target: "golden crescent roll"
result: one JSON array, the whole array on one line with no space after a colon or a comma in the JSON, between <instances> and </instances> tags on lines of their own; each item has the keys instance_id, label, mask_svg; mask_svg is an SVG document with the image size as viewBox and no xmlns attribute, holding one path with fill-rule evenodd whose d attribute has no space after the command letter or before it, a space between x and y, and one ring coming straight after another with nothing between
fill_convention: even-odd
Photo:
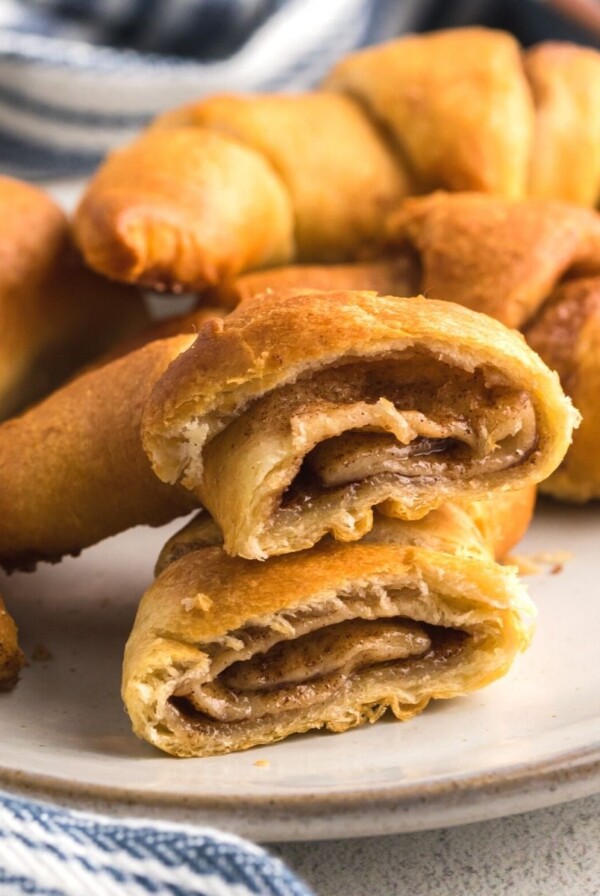
<instances>
[{"instance_id":1,"label":"golden crescent roll","mask_svg":"<svg viewBox=\"0 0 600 896\"><path fill-rule=\"evenodd\" d=\"M543 491L561 499L581 502L600 498L600 416L598 405L600 390L600 277L569 281L559 287L524 333L527 341L549 366L558 372L564 389L576 403L582 414L582 423L566 456L556 471L542 486Z\"/></svg>"},{"instance_id":2,"label":"golden crescent roll","mask_svg":"<svg viewBox=\"0 0 600 896\"><path fill-rule=\"evenodd\" d=\"M65 216L55 203L40 190L17 180L0 176L0 419L6 418L50 391L75 370L108 349L117 340L135 332L148 322L142 299L136 291L109 283L85 268L72 244Z\"/></svg>"},{"instance_id":3,"label":"golden crescent roll","mask_svg":"<svg viewBox=\"0 0 600 896\"><path fill-rule=\"evenodd\" d=\"M0 691L9 690L16 684L20 671L24 664L24 657L19 647L17 628L12 618L7 612L3 601L0 596Z\"/></svg>"},{"instance_id":4,"label":"golden crescent roll","mask_svg":"<svg viewBox=\"0 0 600 896\"><path fill-rule=\"evenodd\" d=\"M597 205L600 198L600 54L595 50L569 44L546 43L527 51L524 56L525 71L531 86L536 113L532 163L530 169L529 192L532 196L558 199L590 206Z\"/></svg>"},{"instance_id":5,"label":"golden crescent roll","mask_svg":"<svg viewBox=\"0 0 600 896\"><path fill-rule=\"evenodd\" d=\"M373 117L387 128L401 148L423 191L444 187L453 190L478 190L517 199L525 194L527 169L531 153L534 121L532 100L523 71L519 45L510 34L481 28L440 30L430 34L410 36L351 54L336 65L324 83L327 88L342 90L363 102Z\"/></svg>"},{"instance_id":6,"label":"golden crescent roll","mask_svg":"<svg viewBox=\"0 0 600 896\"><path fill-rule=\"evenodd\" d=\"M467 511L452 512L447 506L434 511L417 524L396 520L378 520L366 540L348 546L326 540L308 551L272 558L262 564L228 556L219 546L202 547L169 564L143 598L124 655L122 695L136 734L155 746L176 756L207 756L274 742L292 734L323 727L336 733L380 718L388 708L402 721L422 711L432 699L450 699L482 687L507 672L517 652L528 644L535 611L514 571L494 563ZM404 529L414 529L416 545Z\"/></svg>"},{"instance_id":7,"label":"golden crescent roll","mask_svg":"<svg viewBox=\"0 0 600 896\"><path fill-rule=\"evenodd\" d=\"M170 289L196 289L227 281L245 271L288 262L340 262L377 256L385 242L385 215L403 196L439 188L490 193L509 198L525 198L531 181L532 195L594 203L600 152L597 136L598 101L595 73L600 55L593 50L560 44L523 55L512 35L482 28L465 28L406 37L352 54L336 65L320 91L298 95L224 95L207 98L162 115L135 144L112 155L92 180L76 216L76 236L90 265L114 278ZM578 187L570 189L566 167ZM568 72L562 58L574 61ZM559 123L564 105L566 124Z\"/></svg>"},{"instance_id":8,"label":"golden crescent roll","mask_svg":"<svg viewBox=\"0 0 600 896\"><path fill-rule=\"evenodd\" d=\"M160 525L198 505L188 491L164 485L155 477L140 443L140 422L143 406L153 385L172 360L192 343L194 336L184 335L153 342L133 353L82 374L23 415L0 425L0 564L7 568L31 566L39 560L55 560L79 550L137 524Z\"/></svg>"},{"instance_id":9,"label":"golden crescent roll","mask_svg":"<svg viewBox=\"0 0 600 896\"><path fill-rule=\"evenodd\" d=\"M423 272L418 289L431 298L443 298L488 314L509 326L518 328L531 318L565 273L580 270L600 273L600 215L593 211L564 203L539 200L510 201L499 197L473 193L454 193L437 192L426 196L407 199L388 223L391 238L401 246L407 243L417 254Z\"/></svg>"},{"instance_id":10,"label":"golden crescent roll","mask_svg":"<svg viewBox=\"0 0 600 896\"><path fill-rule=\"evenodd\" d=\"M156 472L166 482L182 481L211 513L224 533L225 551L254 560L308 548L328 532L344 542L358 539L372 527L374 507L385 503L387 513L409 519L419 518L449 499L486 496L490 490L519 488L547 477L561 462L578 418L559 383L519 335L490 318L446 302L388 297L359 291L301 293L291 292L249 298L223 321L212 321L203 326L194 345L174 362L156 384L148 403L141 435Z\"/></svg>"}]
</instances>

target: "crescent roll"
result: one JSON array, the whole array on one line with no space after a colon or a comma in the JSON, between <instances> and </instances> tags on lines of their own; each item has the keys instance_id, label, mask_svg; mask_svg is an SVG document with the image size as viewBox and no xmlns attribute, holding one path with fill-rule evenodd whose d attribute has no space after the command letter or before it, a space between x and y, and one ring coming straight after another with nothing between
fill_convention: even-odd
<instances>
[{"instance_id":1,"label":"crescent roll","mask_svg":"<svg viewBox=\"0 0 600 896\"><path fill-rule=\"evenodd\" d=\"M589 206L597 206L600 199L600 54L594 49L563 43L545 43L531 49L524 56L525 72L530 84L536 111L532 163L530 167L529 192L532 196L557 199Z\"/></svg>"},{"instance_id":2,"label":"crescent roll","mask_svg":"<svg viewBox=\"0 0 600 896\"><path fill-rule=\"evenodd\" d=\"M431 298L443 298L490 315L508 326L520 328L531 318L564 275L579 272L600 273L600 215L593 211L564 203L533 199L516 201L481 194L436 192L427 196L407 199L388 222L390 237L400 247L409 246L417 255L422 273L418 289Z\"/></svg>"},{"instance_id":3,"label":"crescent roll","mask_svg":"<svg viewBox=\"0 0 600 896\"><path fill-rule=\"evenodd\" d=\"M16 684L20 671L24 664L24 658L18 644L18 635L16 626L12 618L7 612L3 601L0 596L0 691L9 690Z\"/></svg>"},{"instance_id":4,"label":"crescent roll","mask_svg":"<svg viewBox=\"0 0 600 896\"><path fill-rule=\"evenodd\" d=\"M558 288L526 330L525 337L531 346L549 366L558 372L564 389L576 403L582 414L582 423L565 458L552 476L541 485L543 491L561 499L580 502L600 498L600 413L598 403L600 392L600 277L569 281Z\"/></svg>"},{"instance_id":5,"label":"crescent roll","mask_svg":"<svg viewBox=\"0 0 600 896\"><path fill-rule=\"evenodd\" d=\"M0 420L8 417L49 392L74 371L105 351L116 341L141 329L148 321L141 296L135 291L106 281L85 268L72 244L65 216L55 203L40 190L22 182L0 175Z\"/></svg>"},{"instance_id":6,"label":"crescent roll","mask_svg":"<svg viewBox=\"0 0 600 896\"><path fill-rule=\"evenodd\" d=\"M422 711L432 699L450 699L482 687L507 672L517 652L529 643L535 611L514 570L495 563L467 511L443 507L417 523L379 518L366 540L349 545L325 540L311 550L269 559L263 565L229 556L218 546L200 547L169 564L143 598L124 655L122 695L136 734L161 750L179 756L208 756L275 742L292 734L322 727L337 733L366 722L376 722L389 708L397 719L406 720ZM476 513L493 513L493 501Z\"/></svg>"},{"instance_id":7,"label":"crescent roll","mask_svg":"<svg viewBox=\"0 0 600 896\"><path fill-rule=\"evenodd\" d=\"M533 105L523 70L519 45L509 33L479 28L442 30L425 35L412 35L351 54L336 65L325 81L325 87L344 91L363 102L373 117L387 128L403 151L410 167L416 173L422 192L442 187L454 190L475 190L517 199L525 194L527 167L531 153L534 121Z\"/></svg>"},{"instance_id":8,"label":"crescent roll","mask_svg":"<svg viewBox=\"0 0 600 896\"><path fill-rule=\"evenodd\" d=\"M238 141L264 158L277 173L289 194L294 216L295 254L300 258L322 261L335 261L354 257L370 244L373 255L385 237L384 217L410 190L410 183L396 155L355 102L340 94L322 91L295 95L221 95L207 98L159 117L152 127L175 129L192 126L216 132Z\"/></svg>"},{"instance_id":9,"label":"crescent roll","mask_svg":"<svg viewBox=\"0 0 600 896\"><path fill-rule=\"evenodd\" d=\"M150 343L142 349L80 375L20 417L0 425L0 564L8 569L16 567L28 568L40 560L54 561L66 554L78 554L83 548L137 524L160 525L198 506L191 492L167 486L155 477L140 443L140 422L144 403L153 385L172 360L193 342L194 336L182 335Z\"/></svg>"},{"instance_id":10,"label":"crescent roll","mask_svg":"<svg viewBox=\"0 0 600 896\"><path fill-rule=\"evenodd\" d=\"M145 447L160 478L171 484L181 480L211 513L223 531L226 552L254 560L308 548L330 531L340 541L359 540L373 525L373 507L383 504L386 513L408 519L419 518L451 498L485 496L493 489L514 489L540 481L559 466L578 418L557 379L514 331L483 315L446 302L378 296L370 292L293 292L267 293L245 301L223 321L211 321L202 328L194 345L174 362L157 383L148 402L142 431Z\"/></svg>"}]
</instances>

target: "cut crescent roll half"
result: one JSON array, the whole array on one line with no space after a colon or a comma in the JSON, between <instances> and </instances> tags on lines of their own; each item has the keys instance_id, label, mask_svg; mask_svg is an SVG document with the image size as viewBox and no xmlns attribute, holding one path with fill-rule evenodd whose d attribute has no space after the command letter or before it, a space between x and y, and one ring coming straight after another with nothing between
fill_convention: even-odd
<instances>
[{"instance_id":1,"label":"cut crescent roll half","mask_svg":"<svg viewBox=\"0 0 600 896\"><path fill-rule=\"evenodd\" d=\"M323 727L337 733L365 722L375 722L388 708L402 721L422 711L431 699L446 699L466 694L504 675L531 635L534 610L514 570L495 564L479 524L474 524L468 506L460 509L445 506L416 523L379 518L366 540L347 546L326 539L310 550L258 563L230 557L218 546L200 546L201 540L214 541L214 528L200 521L195 549L169 564L143 598L125 652L122 695L136 735L176 756L207 756L274 742L292 734ZM510 544L510 513L500 525L490 522L488 529ZM494 514L494 502L472 505L477 520ZM517 499L521 508L531 505L530 497ZM182 551L192 547L188 537ZM512 521L524 520L518 511Z\"/></svg>"},{"instance_id":2,"label":"cut crescent roll half","mask_svg":"<svg viewBox=\"0 0 600 896\"><path fill-rule=\"evenodd\" d=\"M329 532L340 541L358 540L372 527L374 506L393 516L415 520L451 498L487 496L490 490L514 489L540 481L556 469L568 447L577 418L556 377L527 346L521 336L488 317L446 302L378 296L369 292L267 293L246 301L224 320L206 323L192 347L172 364L153 390L144 416L143 439L157 475L167 482L183 481L214 517L223 532L226 552L254 560L308 548Z\"/></svg>"}]
</instances>

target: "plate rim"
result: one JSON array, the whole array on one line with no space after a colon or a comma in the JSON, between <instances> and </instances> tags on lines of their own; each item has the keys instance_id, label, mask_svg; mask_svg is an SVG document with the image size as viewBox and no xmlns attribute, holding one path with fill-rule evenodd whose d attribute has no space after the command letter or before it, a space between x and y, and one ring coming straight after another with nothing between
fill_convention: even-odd
<instances>
[{"instance_id":1,"label":"plate rim","mask_svg":"<svg viewBox=\"0 0 600 896\"><path fill-rule=\"evenodd\" d=\"M193 811L210 813L195 823L220 825L224 823L237 833L262 842L328 839L412 832L498 818L600 793L600 740L593 744L565 750L548 759L504 764L486 772L439 778L426 784L413 782L393 786L363 787L343 792L296 794L245 795L175 794L165 791L141 791L69 781L55 776L0 767L0 783L12 795L44 800L62 799L73 809L101 810L110 815L135 814L141 817L156 817L157 811L164 820L190 822ZM262 822L257 820L257 809L268 813ZM297 824L312 824L312 828L298 830Z\"/></svg>"}]
</instances>

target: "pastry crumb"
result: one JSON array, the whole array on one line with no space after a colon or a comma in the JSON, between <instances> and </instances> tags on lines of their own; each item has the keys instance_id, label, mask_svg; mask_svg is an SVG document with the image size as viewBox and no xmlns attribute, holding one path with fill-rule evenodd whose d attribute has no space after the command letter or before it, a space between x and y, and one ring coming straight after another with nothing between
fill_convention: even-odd
<instances>
[{"instance_id":1,"label":"pastry crumb","mask_svg":"<svg viewBox=\"0 0 600 896\"><path fill-rule=\"evenodd\" d=\"M185 611L189 612L194 609L200 609L206 612L212 607L212 601L209 595L199 592L194 597L188 598L183 598L181 603Z\"/></svg>"},{"instance_id":2,"label":"pastry crumb","mask_svg":"<svg viewBox=\"0 0 600 896\"><path fill-rule=\"evenodd\" d=\"M267 768L270 766L270 762L267 760L263 759L259 759L254 762L254 766L262 768Z\"/></svg>"},{"instance_id":3,"label":"pastry crumb","mask_svg":"<svg viewBox=\"0 0 600 896\"><path fill-rule=\"evenodd\" d=\"M562 572L566 563L573 558L572 552L564 550L560 550L552 552L540 552L529 555L522 555L518 554L512 555L506 558L506 563L517 567L519 574L524 576L533 575L538 575L546 571L548 567L550 575L556 575Z\"/></svg>"},{"instance_id":4,"label":"pastry crumb","mask_svg":"<svg viewBox=\"0 0 600 896\"><path fill-rule=\"evenodd\" d=\"M31 655L31 660L38 662L46 662L54 659L54 656L47 646L43 644L39 643L34 646Z\"/></svg>"}]
</instances>

